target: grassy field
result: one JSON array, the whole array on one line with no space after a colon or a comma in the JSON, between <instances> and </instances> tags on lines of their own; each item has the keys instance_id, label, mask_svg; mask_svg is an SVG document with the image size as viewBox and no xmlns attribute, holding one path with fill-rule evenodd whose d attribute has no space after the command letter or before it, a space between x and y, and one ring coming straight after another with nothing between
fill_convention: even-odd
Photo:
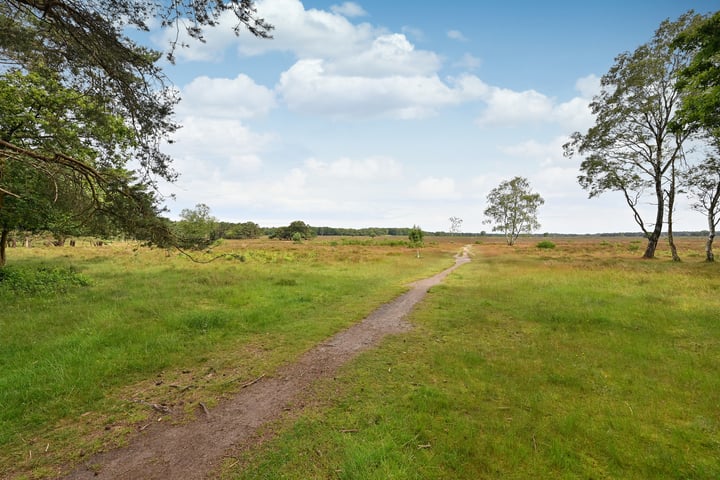
<instances>
[{"instance_id":1,"label":"grassy field","mask_svg":"<svg viewBox=\"0 0 720 480\"><path fill-rule=\"evenodd\" d=\"M677 265L666 258L642 262L637 240L561 239L554 250L539 250L531 240L511 249L488 242L473 247L475 259L436 288L411 318L416 327L411 333L396 337L344 368L343 375L319 385L313 402L300 417L278 422L274 440L252 451L240 452L225 465L224 478L231 479L474 479L495 478L720 479L720 268L702 262L702 240L688 240L681 247L689 261Z\"/></svg>"},{"instance_id":2,"label":"grassy field","mask_svg":"<svg viewBox=\"0 0 720 480\"><path fill-rule=\"evenodd\" d=\"M415 328L362 355L333 379L320 383L299 416L283 419L268 427L276 436L256 449L239 452L224 464L224 479L548 478L720 478L720 266L703 263L703 239L681 239L682 264L670 262L664 251L656 261L641 261L643 241L630 238L552 238L554 249L537 249L538 239L525 239L513 249L485 237L473 246L474 259L434 289L412 316ZM121 444L149 418L148 406L133 400L164 403L193 416L200 401L210 406L243 383L278 367L401 292L406 283L444 269L468 239L430 239L419 260L412 249L382 241L319 239L302 244L263 241L229 242L220 249L237 255L205 265L124 244L107 247L14 249L9 252L11 267L41 267L81 280L59 292L39 286L35 292L0 291L3 312L0 323L0 472L15 472L29 478L52 477L62 460L76 460L106 445Z\"/></svg>"},{"instance_id":3,"label":"grassy field","mask_svg":"<svg viewBox=\"0 0 720 480\"><path fill-rule=\"evenodd\" d=\"M367 315L370 311L404 291L406 284L450 266L461 245L427 246L418 260L415 251L401 245L385 246L378 242L317 241L304 244L263 240L246 242L228 242L214 252L235 254L206 264L193 263L183 256L166 256L164 251L139 249L129 244L56 248L10 249L8 269L0 293L3 310L0 323L0 472L32 472L31 477L54 476L57 464L78 459L108 445L121 444L154 412L142 402L165 404L193 416L200 401L210 407L223 395L238 389L241 384L290 361L316 343ZM27 270L43 272L28 282L9 282ZM85 286L62 281L79 278Z\"/></svg>"}]
</instances>

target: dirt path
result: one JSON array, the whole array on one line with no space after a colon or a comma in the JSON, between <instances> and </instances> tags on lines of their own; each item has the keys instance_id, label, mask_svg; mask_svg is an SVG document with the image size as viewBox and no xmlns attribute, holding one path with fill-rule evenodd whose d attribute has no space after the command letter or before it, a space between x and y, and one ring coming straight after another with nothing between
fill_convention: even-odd
<instances>
[{"instance_id":1,"label":"dirt path","mask_svg":"<svg viewBox=\"0 0 720 480\"><path fill-rule=\"evenodd\" d=\"M413 283L411 290L391 302L380 307L359 323L339 333L307 352L297 361L282 368L272 377L265 377L244 389L197 420L178 426L154 426L135 439L127 447L99 454L90 458L65 479L203 479L220 464L226 452L257 440L256 431L264 424L280 416L290 402L308 389L315 380L332 375L339 367L362 351L374 346L386 335L406 331L412 326L403 319L425 295L430 287L438 284L450 273L461 265L470 261L468 247L464 247L463 255L457 256L455 265L429 278Z\"/></svg>"}]
</instances>

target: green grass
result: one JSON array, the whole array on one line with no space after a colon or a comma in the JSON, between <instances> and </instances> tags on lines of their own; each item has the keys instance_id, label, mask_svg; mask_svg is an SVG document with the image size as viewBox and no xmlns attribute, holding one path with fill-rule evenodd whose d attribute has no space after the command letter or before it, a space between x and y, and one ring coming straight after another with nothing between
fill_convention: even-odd
<instances>
[{"instance_id":1,"label":"green grass","mask_svg":"<svg viewBox=\"0 0 720 480\"><path fill-rule=\"evenodd\" d=\"M610 250L599 244L560 245L551 252L540 252L531 245L513 249L475 246L476 258L434 289L413 316L414 331L388 339L380 349L365 353L335 378L318 384L316 398L299 417L276 423L277 437L227 463L224 478L239 479L430 479L529 478L720 479L720 271L717 265L642 260L617 254L626 251L627 241Z\"/></svg>"},{"instance_id":2,"label":"green grass","mask_svg":"<svg viewBox=\"0 0 720 480\"><path fill-rule=\"evenodd\" d=\"M210 405L242 383L290 361L321 340L364 317L377 306L402 292L408 282L427 276L452 264L452 250L428 249L419 261L408 248L377 249L358 246L335 247L307 244L299 245L277 242L235 242L222 247L236 255L207 264L195 264L180 256L165 257L162 251L137 250L128 245L98 248L10 249L10 270L34 279L37 271L76 272L82 283L65 285L60 289L19 291L9 283L0 283L0 300L3 306L0 333L0 471L31 472L32 477L53 476L57 463L72 461L101 447L124 442L127 434L150 413L133 398L169 404L190 414L200 400ZM39 284L53 284L54 277Z\"/></svg>"}]
</instances>

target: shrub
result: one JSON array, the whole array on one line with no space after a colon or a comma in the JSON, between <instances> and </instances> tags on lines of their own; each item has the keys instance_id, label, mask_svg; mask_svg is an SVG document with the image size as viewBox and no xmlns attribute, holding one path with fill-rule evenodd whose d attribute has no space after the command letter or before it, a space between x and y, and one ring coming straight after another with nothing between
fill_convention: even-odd
<instances>
[{"instance_id":1,"label":"shrub","mask_svg":"<svg viewBox=\"0 0 720 480\"><path fill-rule=\"evenodd\" d=\"M27 294L31 295L38 294L65 293L71 286L87 286L91 283L88 278L71 268L65 268L57 267L53 268L47 267L42 267L35 269L27 269L12 267L4 267L0 269L0 292L4 291L16 294Z\"/></svg>"},{"instance_id":2,"label":"shrub","mask_svg":"<svg viewBox=\"0 0 720 480\"><path fill-rule=\"evenodd\" d=\"M537 248L546 249L554 249L556 246L553 242L548 240L546 240L539 242L536 246Z\"/></svg>"}]
</instances>

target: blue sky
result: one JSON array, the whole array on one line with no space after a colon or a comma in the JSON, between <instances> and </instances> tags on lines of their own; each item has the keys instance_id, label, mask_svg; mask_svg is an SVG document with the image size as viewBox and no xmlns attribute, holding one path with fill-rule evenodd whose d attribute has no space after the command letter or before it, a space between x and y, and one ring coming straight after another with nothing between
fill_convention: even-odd
<instances>
[{"instance_id":1,"label":"blue sky","mask_svg":"<svg viewBox=\"0 0 720 480\"><path fill-rule=\"evenodd\" d=\"M588 233L638 230L621 196L612 193L590 200L576 183L580 159L563 159L561 146L573 131L585 131L593 122L587 106L616 55L649 41L662 19L675 19L690 8L702 14L720 9L720 0L676 1L667 0L582 2L576 1L459 1L431 2L259 0L256 4L260 15L276 26L273 40L259 40L245 33L236 38L231 30L232 18L224 18L218 28L206 30L206 44L193 43L177 52L177 62L165 70L183 97L176 118L183 126L168 149L181 176L174 185L162 185L162 192L176 196L167 202L172 217L198 203L206 203L217 218L228 221L254 221L263 226L281 226L300 219L314 226L359 227L420 226L427 231L449 230L449 216L463 218L462 230L470 233L491 229L482 223L487 193L504 180L523 175L546 202L539 212L541 232ZM704 218L682 206L676 216L676 230L704 229ZM154 31L148 41L156 48L166 49L170 32Z\"/></svg>"}]
</instances>

